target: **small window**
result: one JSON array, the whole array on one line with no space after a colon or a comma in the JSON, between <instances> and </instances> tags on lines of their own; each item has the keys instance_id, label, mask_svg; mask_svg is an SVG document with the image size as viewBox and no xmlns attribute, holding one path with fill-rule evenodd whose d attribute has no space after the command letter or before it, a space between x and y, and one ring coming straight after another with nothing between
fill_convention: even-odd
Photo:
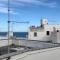
<instances>
[{"instance_id":1,"label":"small window","mask_svg":"<svg viewBox=\"0 0 60 60\"><path fill-rule=\"evenodd\" d=\"M34 37L38 36L37 35L37 32L34 32Z\"/></svg>"},{"instance_id":2,"label":"small window","mask_svg":"<svg viewBox=\"0 0 60 60\"><path fill-rule=\"evenodd\" d=\"M46 35L49 35L51 33L48 31L47 30Z\"/></svg>"},{"instance_id":3,"label":"small window","mask_svg":"<svg viewBox=\"0 0 60 60\"><path fill-rule=\"evenodd\" d=\"M59 32L59 30L56 31Z\"/></svg>"}]
</instances>

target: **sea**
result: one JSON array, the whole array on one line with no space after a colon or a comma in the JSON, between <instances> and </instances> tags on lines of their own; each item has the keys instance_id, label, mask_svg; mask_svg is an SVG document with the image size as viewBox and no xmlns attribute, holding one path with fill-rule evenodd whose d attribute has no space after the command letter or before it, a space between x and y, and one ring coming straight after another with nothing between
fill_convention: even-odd
<instances>
[{"instance_id":1,"label":"sea","mask_svg":"<svg viewBox=\"0 0 60 60\"><path fill-rule=\"evenodd\" d=\"M28 36L28 32L13 32L13 36L16 37L21 37L26 38ZM6 36L7 34L7 32L0 32L0 36Z\"/></svg>"}]
</instances>

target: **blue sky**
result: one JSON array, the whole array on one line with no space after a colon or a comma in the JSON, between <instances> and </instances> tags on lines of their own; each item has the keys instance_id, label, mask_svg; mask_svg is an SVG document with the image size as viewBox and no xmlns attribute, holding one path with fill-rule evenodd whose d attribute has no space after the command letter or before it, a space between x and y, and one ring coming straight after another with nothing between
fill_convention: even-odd
<instances>
[{"instance_id":1,"label":"blue sky","mask_svg":"<svg viewBox=\"0 0 60 60\"><path fill-rule=\"evenodd\" d=\"M33 25L37 26L40 25L40 19L43 18L47 18L49 22L55 24L55 23L58 24L60 23L60 1L58 0L10 0L10 20L22 22L20 21L28 21L31 23L27 24L18 24L14 23L12 28L10 28L14 31L26 31L28 27L28 26ZM8 28L7 24L8 16L8 0L0 0L0 31L7 31L7 26ZM11 25L12 27L12 22Z\"/></svg>"}]
</instances>

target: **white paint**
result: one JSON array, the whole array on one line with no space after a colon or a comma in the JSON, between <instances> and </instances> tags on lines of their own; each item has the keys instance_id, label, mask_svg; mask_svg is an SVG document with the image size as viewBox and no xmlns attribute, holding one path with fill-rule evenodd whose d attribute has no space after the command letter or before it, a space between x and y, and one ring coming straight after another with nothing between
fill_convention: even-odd
<instances>
[{"instance_id":1,"label":"white paint","mask_svg":"<svg viewBox=\"0 0 60 60\"><path fill-rule=\"evenodd\" d=\"M53 35L55 35L51 33L54 32L54 27L55 27L56 31L59 30L60 31L60 25L49 25L47 24L47 25L44 25L44 28L42 29L42 31L37 30L37 31L31 31L30 28L28 32L29 34L28 34L28 40L51 41L51 40L55 40L53 39L54 37ZM57 35L57 39L55 39L56 41L54 43L60 43L60 37L59 37L60 36L60 33L58 33L56 32L56 35ZM50 35L48 35L45 33L48 31L50 32ZM36 37L34 36L34 32L36 32L37 33L37 36ZM41 27L40 27L40 30L41 30ZM53 38L52 37L53 36ZM52 36L51 35L52 35ZM51 38L52 38L52 39ZM58 42L57 42L58 41Z\"/></svg>"},{"instance_id":2,"label":"white paint","mask_svg":"<svg viewBox=\"0 0 60 60\"><path fill-rule=\"evenodd\" d=\"M8 40L0 40L0 47L7 46L8 46ZM9 45L13 44L12 43L12 40L9 40Z\"/></svg>"},{"instance_id":3,"label":"white paint","mask_svg":"<svg viewBox=\"0 0 60 60\"><path fill-rule=\"evenodd\" d=\"M58 46L57 44L48 43L36 41L28 40L14 40L14 44L17 45L21 46L19 45L28 47L41 48L47 48L51 47Z\"/></svg>"},{"instance_id":4,"label":"white paint","mask_svg":"<svg viewBox=\"0 0 60 60\"><path fill-rule=\"evenodd\" d=\"M46 19L42 19L42 23L43 25L47 25L48 24L48 20Z\"/></svg>"},{"instance_id":5,"label":"white paint","mask_svg":"<svg viewBox=\"0 0 60 60\"><path fill-rule=\"evenodd\" d=\"M45 31L43 32L38 32L37 30L37 37L34 37L34 32L29 32L28 39L29 40L37 40L44 41L48 41L48 37L50 36L46 36L46 32Z\"/></svg>"}]
</instances>

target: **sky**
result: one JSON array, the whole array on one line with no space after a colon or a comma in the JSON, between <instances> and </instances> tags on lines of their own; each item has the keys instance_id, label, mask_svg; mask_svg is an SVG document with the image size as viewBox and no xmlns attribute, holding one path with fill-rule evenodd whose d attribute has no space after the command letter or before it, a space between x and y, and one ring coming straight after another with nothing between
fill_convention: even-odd
<instances>
[{"instance_id":1,"label":"sky","mask_svg":"<svg viewBox=\"0 0 60 60\"><path fill-rule=\"evenodd\" d=\"M31 22L28 24L24 23L20 24L22 23L15 23L11 22L10 24L11 30L16 31L27 31L28 27L32 25L39 26L40 25L40 21L42 18L46 19L44 18L48 19L49 23L52 24L60 24L60 0L9 0L10 2L9 1L10 13L10 20L13 21L22 22L27 21ZM0 31L7 31L8 29L8 22L7 24L8 18L8 0L0 0Z\"/></svg>"}]
</instances>

